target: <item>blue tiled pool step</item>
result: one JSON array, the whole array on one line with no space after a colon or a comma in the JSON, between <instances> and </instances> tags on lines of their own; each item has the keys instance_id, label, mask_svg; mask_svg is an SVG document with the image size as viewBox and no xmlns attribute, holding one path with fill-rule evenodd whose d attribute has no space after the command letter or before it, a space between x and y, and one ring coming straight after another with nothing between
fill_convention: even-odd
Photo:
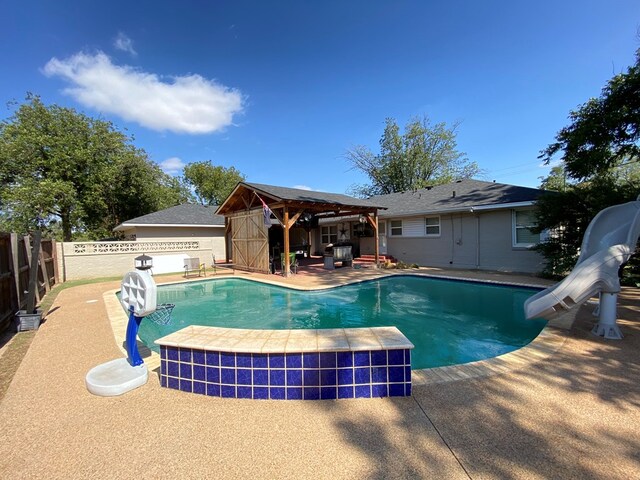
<instances>
[{"instance_id":1,"label":"blue tiled pool step","mask_svg":"<svg viewBox=\"0 0 640 480\"><path fill-rule=\"evenodd\" d=\"M294 333L290 342L282 342L282 331L275 336L285 352L260 352L224 351L219 348L211 350L211 346L217 347L226 342L238 350L243 348L242 342L235 341L228 335L239 334L233 329L222 329L215 327L186 327L199 329L198 333L189 335L184 330L158 340L161 347L161 386L187 392L219 397L282 400L305 400L407 396L411 395L411 344L397 329L383 328L376 337L375 329L345 329L345 337L357 350L347 349L334 329L327 333L335 340L323 343L323 330L318 330L317 336L306 334L310 344L317 351L287 352L287 345L306 348L300 341L301 333ZM354 339L360 330L365 341L359 342ZM246 349L256 349L256 342L247 342ZM337 346L340 351L326 351L331 345ZM265 341L260 349L269 350L269 342ZM378 345L372 340L371 331L378 340ZM383 342L396 348L382 348ZM318 344L327 344L320 352ZM365 344L369 346L367 350L359 349ZM200 329L214 329L206 333ZM212 336L219 339L211 341Z\"/></svg>"}]
</instances>

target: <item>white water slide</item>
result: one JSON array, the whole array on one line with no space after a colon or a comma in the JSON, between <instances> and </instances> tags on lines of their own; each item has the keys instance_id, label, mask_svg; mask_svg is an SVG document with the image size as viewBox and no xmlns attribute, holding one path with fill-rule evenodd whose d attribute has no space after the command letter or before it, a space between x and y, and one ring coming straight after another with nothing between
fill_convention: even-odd
<instances>
[{"instance_id":1,"label":"white water slide","mask_svg":"<svg viewBox=\"0 0 640 480\"><path fill-rule=\"evenodd\" d=\"M528 319L535 318L551 319L561 313L581 304L596 294L600 294L599 321L593 329L592 333L611 339L621 339L622 335L616 323L616 311L617 295L620 290L619 273L620 266L627 262L635 250L640 234L640 195L637 200L604 209L598 213L588 226L583 239L580 256L573 270L563 281L544 290L529 298L524 304L525 314Z\"/></svg>"}]
</instances>

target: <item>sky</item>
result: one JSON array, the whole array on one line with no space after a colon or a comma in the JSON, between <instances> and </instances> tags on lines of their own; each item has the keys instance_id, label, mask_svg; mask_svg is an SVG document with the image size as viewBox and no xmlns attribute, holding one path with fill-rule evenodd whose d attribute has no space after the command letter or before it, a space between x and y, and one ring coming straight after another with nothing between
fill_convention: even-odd
<instances>
[{"instance_id":1,"label":"sky","mask_svg":"<svg viewBox=\"0 0 640 480\"><path fill-rule=\"evenodd\" d=\"M168 173L179 176L182 166L199 160L240 170L249 182L345 193L351 185L368 181L346 161L345 151L362 144L377 153L386 118L393 118L401 127L413 118L426 116L433 122L460 123L457 131L458 149L485 172L480 179L536 188L550 168L541 164L538 155L567 123L570 111L600 93L607 80L632 64L640 44L640 4L637 0L443 1L141 1L3 1L0 5L4 25L0 31L0 102L23 101L28 91L40 95L45 104L59 104L114 123ZM10 118L12 110L1 106L0 119Z\"/></svg>"}]
</instances>

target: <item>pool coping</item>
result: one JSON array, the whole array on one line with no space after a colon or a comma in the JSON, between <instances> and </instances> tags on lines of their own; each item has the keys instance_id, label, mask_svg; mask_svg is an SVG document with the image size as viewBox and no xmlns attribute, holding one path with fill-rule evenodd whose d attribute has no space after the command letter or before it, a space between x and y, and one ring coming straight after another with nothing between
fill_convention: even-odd
<instances>
[{"instance_id":1,"label":"pool coping","mask_svg":"<svg viewBox=\"0 0 640 480\"><path fill-rule=\"evenodd\" d=\"M525 346L511 352L487 359L458 365L412 370L412 382L414 386L419 385L439 384L498 375L523 368L548 359L562 347L567 339L565 331L571 324L579 308L575 307L568 315L556 321L548 322L538 336ZM241 277L245 280L303 291L323 290L395 276L417 276L449 280L541 289L545 287L538 284L492 280L405 271L401 272L389 272L373 278L359 279L342 283L340 285L306 286L293 285L273 280ZM124 355L126 355L125 338L128 318L116 296L120 288L103 292L103 298L116 343ZM160 372L160 355L138 341L139 350L149 371ZM164 283L160 285L169 285L211 280L217 278L239 278L235 275L225 273L206 279L188 279Z\"/></svg>"}]
</instances>

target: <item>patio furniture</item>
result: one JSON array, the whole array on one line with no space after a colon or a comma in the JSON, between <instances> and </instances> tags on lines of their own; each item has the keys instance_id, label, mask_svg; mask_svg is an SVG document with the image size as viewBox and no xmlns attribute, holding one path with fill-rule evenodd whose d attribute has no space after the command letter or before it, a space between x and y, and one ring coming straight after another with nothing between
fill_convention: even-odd
<instances>
[{"instance_id":1,"label":"patio furniture","mask_svg":"<svg viewBox=\"0 0 640 480\"><path fill-rule=\"evenodd\" d=\"M212 263L211 267L213 268L214 274L215 276L217 273L217 269L218 267L223 268L230 268L232 269L232 273L235 274L235 268L233 262L226 263L222 262L217 262L216 259L215 255L212 255Z\"/></svg>"},{"instance_id":2,"label":"patio furniture","mask_svg":"<svg viewBox=\"0 0 640 480\"><path fill-rule=\"evenodd\" d=\"M295 274L297 274L298 264L298 263L295 252L291 252L289 253L290 263L290 271ZM284 254L281 254L280 259L281 257L281 270L283 274L284 272L284 258L285 258Z\"/></svg>"},{"instance_id":3,"label":"patio furniture","mask_svg":"<svg viewBox=\"0 0 640 480\"><path fill-rule=\"evenodd\" d=\"M344 246L334 246L336 245L327 248L328 251L324 253L324 268L331 270L335 268L335 262L341 262L343 267L351 267L353 263L352 246L348 245Z\"/></svg>"},{"instance_id":4,"label":"patio furniture","mask_svg":"<svg viewBox=\"0 0 640 480\"><path fill-rule=\"evenodd\" d=\"M199 277L203 273L206 277L206 268L204 263L201 263L198 257L194 257L192 258L188 258L184 259L185 278L192 274L196 274L196 272Z\"/></svg>"}]
</instances>

